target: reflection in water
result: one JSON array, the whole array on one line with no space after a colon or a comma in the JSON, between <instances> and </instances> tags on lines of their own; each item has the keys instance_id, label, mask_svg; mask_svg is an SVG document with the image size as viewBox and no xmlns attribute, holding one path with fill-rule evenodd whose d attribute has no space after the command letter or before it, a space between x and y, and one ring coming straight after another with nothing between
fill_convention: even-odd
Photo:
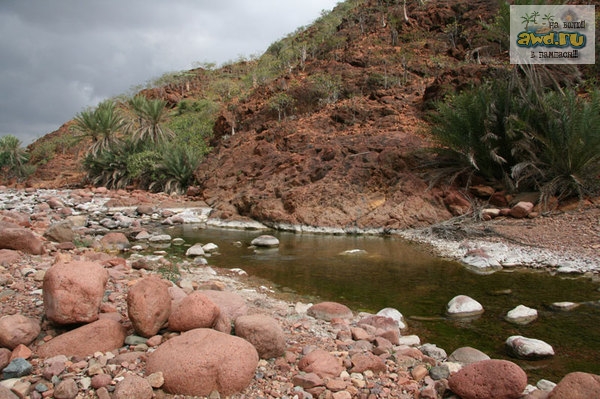
<instances>
[{"instance_id":1,"label":"reflection in water","mask_svg":"<svg viewBox=\"0 0 600 399\"><path fill-rule=\"evenodd\" d=\"M583 371L600 374L600 314L598 285L585 278L564 278L530 270L505 271L489 275L479 275L469 272L458 263L432 257L421 246L393 237L307 235L273 232L280 240L279 249L255 250L248 248L250 241L262 233L249 231L210 229L197 229L190 226L180 226L165 231L171 235L183 237L188 244L213 242L219 246L220 255L209 258L209 265L225 268L242 268L250 274L271 281L276 289L285 292L295 292L302 301L332 300L344 303L356 311L376 312L385 307L395 307L403 313L410 328L404 334L417 334L423 342L434 343L449 353L461 346L473 346L496 358L507 358L503 343L510 335L521 335L546 341L554 347L556 354L554 358L541 361L515 361L524 367L534 382L541 377L556 381L570 371ZM458 294L471 296L484 306L486 312L478 319L468 322L446 318L444 313L447 302ZM518 326L505 322L504 317L508 311L521 304L538 310L539 319L528 325ZM589 302L567 313L550 309L551 303L560 301ZM341 254L352 249L360 249L366 252L359 254ZM243 245L232 245L239 240Z\"/></svg>"}]
</instances>

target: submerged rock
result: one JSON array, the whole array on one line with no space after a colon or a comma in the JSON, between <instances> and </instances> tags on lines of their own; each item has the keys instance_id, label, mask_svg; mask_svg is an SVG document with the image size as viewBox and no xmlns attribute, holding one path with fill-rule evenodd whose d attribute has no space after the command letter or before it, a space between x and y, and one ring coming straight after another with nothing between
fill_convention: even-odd
<instances>
[{"instance_id":1,"label":"submerged rock","mask_svg":"<svg viewBox=\"0 0 600 399\"><path fill-rule=\"evenodd\" d=\"M251 245L259 247L275 247L279 246L279 241L276 237L269 235L262 235L260 236L255 238L251 241Z\"/></svg>"}]
</instances>

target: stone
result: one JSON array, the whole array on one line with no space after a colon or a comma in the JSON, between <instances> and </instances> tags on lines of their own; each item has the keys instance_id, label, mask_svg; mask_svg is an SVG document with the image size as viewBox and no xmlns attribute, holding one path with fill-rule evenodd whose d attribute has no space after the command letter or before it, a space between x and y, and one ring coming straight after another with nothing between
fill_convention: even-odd
<instances>
[{"instance_id":1,"label":"stone","mask_svg":"<svg viewBox=\"0 0 600 399\"><path fill-rule=\"evenodd\" d=\"M41 330L39 321L20 314L15 314L0 317L0 346L12 350L20 344L28 345L35 340Z\"/></svg>"},{"instance_id":2,"label":"stone","mask_svg":"<svg viewBox=\"0 0 600 399\"><path fill-rule=\"evenodd\" d=\"M212 302L209 298L199 291L195 291L188 295L180 301L178 305L172 312L168 320L168 328L172 331L187 331L199 328L209 328L213 327L220 313L219 307Z\"/></svg>"},{"instance_id":3,"label":"stone","mask_svg":"<svg viewBox=\"0 0 600 399\"><path fill-rule=\"evenodd\" d=\"M143 205L139 205L136 209L136 212L141 215L151 215L154 213L154 209L152 205L151 205L141 204Z\"/></svg>"},{"instance_id":4,"label":"stone","mask_svg":"<svg viewBox=\"0 0 600 399\"><path fill-rule=\"evenodd\" d=\"M151 385L145 378L135 375L126 375L124 379L118 382L114 391L114 399L149 399L153 398L153 390Z\"/></svg>"},{"instance_id":5,"label":"stone","mask_svg":"<svg viewBox=\"0 0 600 399\"><path fill-rule=\"evenodd\" d=\"M31 374L33 368L32 364L25 359L21 358L15 358L2 370L3 378L4 379L18 378L24 376Z\"/></svg>"},{"instance_id":6,"label":"stone","mask_svg":"<svg viewBox=\"0 0 600 399\"><path fill-rule=\"evenodd\" d=\"M73 230L73 226L71 222L67 220L54 223L47 228L43 236L50 240L58 243L73 242L76 236Z\"/></svg>"},{"instance_id":7,"label":"stone","mask_svg":"<svg viewBox=\"0 0 600 399\"><path fill-rule=\"evenodd\" d=\"M43 296L45 313L48 319L57 324L87 323L97 320L100 306L108 279L108 272L98 263L86 261L73 261L71 262L58 262L48 269L43 279Z\"/></svg>"},{"instance_id":8,"label":"stone","mask_svg":"<svg viewBox=\"0 0 600 399\"><path fill-rule=\"evenodd\" d=\"M163 389L170 394L205 396L216 390L223 395L230 395L246 388L253 378L259 359L258 354L254 346L244 339L208 329L195 329L184 333L165 342L149 355L146 367L147 374L162 372L164 379Z\"/></svg>"},{"instance_id":9,"label":"stone","mask_svg":"<svg viewBox=\"0 0 600 399\"><path fill-rule=\"evenodd\" d=\"M387 369L384 360L380 357L373 354L369 352L359 353L351 356L352 368L349 372L356 373L362 373L368 370L375 372L385 372Z\"/></svg>"},{"instance_id":10,"label":"stone","mask_svg":"<svg viewBox=\"0 0 600 399\"><path fill-rule=\"evenodd\" d=\"M10 349L4 348L0 348L0 370L5 368L10 362L12 353Z\"/></svg>"},{"instance_id":11,"label":"stone","mask_svg":"<svg viewBox=\"0 0 600 399\"><path fill-rule=\"evenodd\" d=\"M536 309L533 309L523 305L519 305L508 312L505 318L507 321L515 324L524 325L529 323L537 319L538 313Z\"/></svg>"},{"instance_id":12,"label":"stone","mask_svg":"<svg viewBox=\"0 0 600 399\"><path fill-rule=\"evenodd\" d=\"M234 321L240 316L246 315L248 312L248 308L245 299L237 293L228 291L205 290L201 292L219 307L220 313L228 317L230 321Z\"/></svg>"},{"instance_id":13,"label":"stone","mask_svg":"<svg viewBox=\"0 0 600 399\"><path fill-rule=\"evenodd\" d=\"M13 393L10 389L0 384L0 398L3 399L20 399L17 395Z\"/></svg>"},{"instance_id":14,"label":"stone","mask_svg":"<svg viewBox=\"0 0 600 399\"><path fill-rule=\"evenodd\" d=\"M600 375L581 372L572 372L563 377L549 394L547 399L577 399L600 398Z\"/></svg>"},{"instance_id":15,"label":"stone","mask_svg":"<svg viewBox=\"0 0 600 399\"><path fill-rule=\"evenodd\" d=\"M445 361L447 358L447 354L445 350L436 346L435 344L427 343L419 347L419 349L423 354L432 358L438 361Z\"/></svg>"},{"instance_id":16,"label":"stone","mask_svg":"<svg viewBox=\"0 0 600 399\"><path fill-rule=\"evenodd\" d=\"M54 389L54 393L53 395L55 399L74 399L77 395L79 390L76 381L72 378L66 378L58 383L58 384Z\"/></svg>"},{"instance_id":17,"label":"stone","mask_svg":"<svg viewBox=\"0 0 600 399\"><path fill-rule=\"evenodd\" d=\"M335 302L321 302L310 307L307 311L308 315L320 320L330 321L335 318L344 319L351 319L353 316L352 311L346 306L342 304Z\"/></svg>"},{"instance_id":18,"label":"stone","mask_svg":"<svg viewBox=\"0 0 600 399\"><path fill-rule=\"evenodd\" d=\"M82 326L55 337L37 348L37 354L41 357L45 358L60 355L84 357L99 352L107 352L122 347L126 336L126 332L122 325L118 322L110 319L100 319L96 321Z\"/></svg>"},{"instance_id":19,"label":"stone","mask_svg":"<svg viewBox=\"0 0 600 399\"><path fill-rule=\"evenodd\" d=\"M118 252L130 248L130 243L127 237L123 233L117 232L111 232L102 237L99 243L100 243L101 249L107 251L116 251Z\"/></svg>"},{"instance_id":20,"label":"stone","mask_svg":"<svg viewBox=\"0 0 600 399\"><path fill-rule=\"evenodd\" d=\"M235 322L235 335L245 339L255 346L260 358L267 359L281 356L285 353L286 345L285 337L282 329L276 320L267 315L256 314L243 316L238 317Z\"/></svg>"},{"instance_id":21,"label":"stone","mask_svg":"<svg viewBox=\"0 0 600 399\"><path fill-rule=\"evenodd\" d=\"M5 266L5 267L15 263L19 262L21 258L21 254L18 251L9 249L0 249L0 266Z\"/></svg>"},{"instance_id":22,"label":"stone","mask_svg":"<svg viewBox=\"0 0 600 399\"><path fill-rule=\"evenodd\" d=\"M474 348L470 347L462 347L457 349L448 356L448 361L451 362L460 363L464 365L473 363L484 360L489 360L490 358L488 355Z\"/></svg>"},{"instance_id":23,"label":"stone","mask_svg":"<svg viewBox=\"0 0 600 399\"><path fill-rule=\"evenodd\" d=\"M322 378L331 377L338 377L344 369L337 358L325 350L317 349L304 356L298 363L298 369L307 373L314 373Z\"/></svg>"},{"instance_id":24,"label":"stone","mask_svg":"<svg viewBox=\"0 0 600 399\"><path fill-rule=\"evenodd\" d=\"M454 317L471 317L482 314L484 310L483 306L475 300L465 295L458 295L450 300L447 306L446 310L448 315Z\"/></svg>"},{"instance_id":25,"label":"stone","mask_svg":"<svg viewBox=\"0 0 600 399\"><path fill-rule=\"evenodd\" d=\"M406 323L403 315L401 312L394 308L389 307L387 308L381 309L377 314L378 316L382 316L387 317L393 319L401 330L407 328Z\"/></svg>"},{"instance_id":26,"label":"stone","mask_svg":"<svg viewBox=\"0 0 600 399\"><path fill-rule=\"evenodd\" d=\"M255 238L251 241L251 245L253 246L260 247L275 247L279 246L279 241L276 237L269 235L262 235L260 236Z\"/></svg>"},{"instance_id":27,"label":"stone","mask_svg":"<svg viewBox=\"0 0 600 399\"><path fill-rule=\"evenodd\" d=\"M205 253L213 253L217 251L218 251L219 246L213 243L208 243L204 245L203 244L202 248Z\"/></svg>"},{"instance_id":28,"label":"stone","mask_svg":"<svg viewBox=\"0 0 600 399\"><path fill-rule=\"evenodd\" d=\"M533 211L534 205L533 203L525 201L521 201L516 204L510 209L509 215L514 218L524 218L526 217Z\"/></svg>"},{"instance_id":29,"label":"stone","mask_svg":"<svg viewBox=\"0 0 600 399\"><path fill-rule=\"evenodd\" d=\"M516 399L521 397L523 391L527 385L527 375L519 366L512 362L504 360L491 359L477 362L467 365L455 373L451 374L448 379L448 383L451 390L462 398L467 399L491 398L498 399Z\"/></svg>"},{"instance_id":30,"label":"stone","mask_svg":"<svg viewBox=\"0 0 600 399\"><path fill-rule=\"evenodd\" d=\"M506 341L506 346L509 354L517 358L524 359L539 359L554 356L554 351L552 346L541 340L519 336L510 336Z\"/></svg>"},{"instance_id":31,"label":"stone","mask_svg":"<svg viewBox=\"0 0 600 399\"><path fill-rule=\"evenodd\" d=\"M157 388L155 389L161 388L164 383L164 378L162 372L158 372L150 374L146 378L146 379L152 388Z\"/></svg>"},{"instance_id":32,"label":"stone","mask_svg":"<svg viewBox=\"0 0 600 399\"><path fill-rule=\"evenodd\" d=\"M13 350L11 354L10 361L14 360L16 358L30 359L32 352L30 348L23 344L18 344Z\"/></svg>"},{"instance_id":33,"label":"stone","mask_svg":"<svg viewBox=\"0 0 600 399\"><path fill-rule=\"evenodd\" d=\"M190 257L203 256L205 255L205 252L201 243L197 243L187 249L186 254L186 256Z\"/></svg>"},{"instance_id":34,"label":"stone","mask_svg":"<svg viewBox=\"0 0 600 399\"><path fill-rule=\"evenodd\" d=\"M306 373L304 374L299 374L295 375L292 379L292 383L296 386L300 386L304 389L310 389L315 387L324 385L324 380L315 373Z\"/></svg>"},{"instance_id":35,"label":"stone","mask_svg":"<svg viewBox=\"0 0 600 399\"><path fill-rule=\"evenodd\" d=\"M91 387L95 389L96 389L110 385L112 381L112 376L109 374L95 374L91 379Z\"/></svg>"},{"instance_id":36,"label":"stone","mask_svg":"<svg viewBox=\"0 0 600 399\"><path fill-rule=\"evenodd\" d=\"M156 276L150 276L140 280L130 288L127 294L128 315L134 329L140 335L147 338L157 334L158 332L167 322L171 313L171 297L169 293L169 289L171 283Z\"/></svg>"},{"instance_id":37,"label":"stone","mask_svg":"<svg viewBox=\"0 0 600 399\"><path fill-rule=\"evenodd\" d=\"M5 227L5 222L0 222L0 249L11 249L34 255L41 255L45 253L43 242L40 237L27 228L17 227Z\"/></svg>"},{"instance_id":38,"label":"stone","mask_svg":"<svg viewBox=\"0 0 600 399\"><path fill-rule=\"evenodd\" d=\"M399 332L399 326L397 321L389 317L378 315L371 315L373 316L368 316L361 319L357 322L357 325L362 327L367 326L371 326L378 330L386 331L390 331Z\"/></svg>"}]
</instances>

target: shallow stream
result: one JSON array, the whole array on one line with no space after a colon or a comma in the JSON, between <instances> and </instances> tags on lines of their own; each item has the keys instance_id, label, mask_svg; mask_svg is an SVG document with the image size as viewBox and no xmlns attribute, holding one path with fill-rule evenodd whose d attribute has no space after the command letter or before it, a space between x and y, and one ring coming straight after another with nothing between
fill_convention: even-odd
<instances>
[{"instance_id":1,"label":"shallow stream","mask_svg":"<svg viewBox=\"0 0 600 399\"><path fill-rule=\"evenodd\" d=\"M409 328L402 333L419 335L422 343L433 343L450 353L461 346L472 346L495 358L509 359L523 366L533 383L542 377L556 382L570 371L581 371L600 374L600 285L587 278L570 276L553 276L546 272L518 269L487 275L473 274L458 263L433 257L425 247L395 237L318 235L268 232L280 239L280 248L273 250L255 250L248 248L250 241L262 232L218 229L200 229L186 225L167 229L171 236L184 238L187 244L214 242L219 246L219 254L208 258L209 265L224 268L241 268L249 274L267 280L275 291L284 293L287 300L304 302L335 301L343 303L355 311L376 312L385 307L397 308L405 317ZM550 359L531 361L515 360L506 355L504 342L510 335L521 335L542 340L553 346L556 355ZM485 313L477 319L467 322L445 318L445 305L455 296L461 294L471 296L483 305ZM539 318L529 325L519 326L504 321L506 313L520 304L537 309ZM572 311L554 311L550 305L561 300L583 303ZM354 255L340 255L345 251L355 249L367 252ZM173 251L185 251L186 247L172 247Z\"/></svg>"}]
</instances>

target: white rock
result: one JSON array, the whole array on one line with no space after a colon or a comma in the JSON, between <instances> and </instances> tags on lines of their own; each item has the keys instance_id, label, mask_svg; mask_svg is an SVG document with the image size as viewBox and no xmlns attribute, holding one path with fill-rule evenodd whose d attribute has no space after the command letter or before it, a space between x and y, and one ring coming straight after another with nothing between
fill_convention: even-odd
<instances>
[{"instance_id":1,"label":"white rock","mask_svg":"<svg viewBox=\"0 0 600 399\"><path fill-rule=\"evenodd\" d=\"M230 271L240 276L247 275L247 272L240 268L231 268Z\"/></svg>"},{"instance_id":2,"label":"white rock","mask_svg":"<svg viewBox=\"0 0 600 399\"><path fill-rule=\"evenodd\" d=\"M301 302L297 302L295 305L295 309L296 313L301 314L306 314L307 310L313 305L312 303L306 304L305 304Z\"/></svg>"},{"instance_id":3,"label":"white rock","mask_svg":"<svg viewBox=\"0 0 600 399\"><path fill-rule=\"evenodd\" d=\"M399 339L399 345L416 346L422 345L421 344L420 338L416 335L408 335L406 336L400 336Z\"/></svg>"},{"instance_id":4,"label":"white rock","mask_svg":"<svg viewBox=\"0 0 600 399\"><path fill-rule=\"evenodd\" d=\"M505 341L510 353L518 358L530 359L543 358L555 355L552 346L543 341L537 339L522 337L524 336L511 336Z\"/></svg>"},{"instance_id":5,"label":"white rock","mask_svg":"<svg viewBox=\"0 0 600 399\"><path fill-rule=\"evenodd\" d=\"M205 253L211 253L217 251L219 247L216 244L212 243L208 243L203 246L202 247Z\"/></svg>"},{"instance_id":6,"label":"white rock","mask_svg":"<svg viewBox=\"0 0 600 399\"><path fill-rule=\"evenodd\" d=\"M259 247L275 247L279 246L279 241L276 237L269 235L262 235L260 236L255 238L251 241L251 245Z\"/></svg>"},{"instance_id":7,"label":"white rock","mask_svg":"<svg viewBox=\"0 0 600 399\"><path fill-rule=\"evenodd\" d=\"M545 379L541 379L536 383L536 387L541 390L544 391L548 392L552 391L557 384L551 381Z\"/></svg>"},{"instance_id":8,"label":"white rock","mask_svg":"<svg viewBox=\"0 0 600 399\"><path fill-rule=\"evenodd\" d=\"M523 305L519 305L508 312L505 318L508 321L513 323L522 325L527 324L537 319L538 315L537 310Z\"/></svg>"},{"instance_id":9,"label":"white rock","mask_svg":"<svg viewBox=\"0 0 600 399\"><path fill-rule=\"evenodd\" d=\"M172 238L170 235L166 234L161 234L159 235L151 236L148 240L151 242L155 243L160 242L170 242Z\"/></svg>"},{"instance_id":10,"label":"white rock","mask_svg":"<svg viewBox=\"0 0 600 399\"><path fill-rule=\"evenodd\" d=\"M394 320L398 323L398 327L401 329L405 329L407 327L405 321L404 317L401 312L394 308L385 308L380 310L377 314L378 316L382 316L390 318Z\"/></svg>"},{"instance_id":11,"label":"white rock","mask_svg":"<svg viewBox=\"0 0 600 399\"><path fill-rule=\"evenodd\" d=\"M563 302L555 302L551 304L552 309L567 311L572 310L578 307L580 304L572 302L565 301Z\"/></svg>"},{"instance_id":12,"label":"white rock","mask_svg":"<svg viewBox=\"0 0 600 399\"><path fill-rule=\"evenodd\" d=\"M447 305L447 311L448 315L455 317L467 317L474 316L484 313L484 308L480 303L473 299L465 295L458 295L450 300L450 301Z\"/></svg>"},{"instance_id":13,"label":"white rock","mask_svg":"<svg viewBox=\"0 0 600 399\"><path fill-rule=\"evenodd\" d=\"M346 255L357 256L366 255L367 253L367 251L360 249L350 249L352 250L347 250L340 253L340 255Z\"/></svg>"},{"instance_id":14,"label":"white rock","mask_svg":"<svg viewBox=\"0 0 600 399\"><path fill-rule=\"evenodd\" d=\"M197 256L201 256L205 255L202 244L201 243L197 243L192 246L186 251L186 256L194 257Z\"/></svg>"}]
</instances>

